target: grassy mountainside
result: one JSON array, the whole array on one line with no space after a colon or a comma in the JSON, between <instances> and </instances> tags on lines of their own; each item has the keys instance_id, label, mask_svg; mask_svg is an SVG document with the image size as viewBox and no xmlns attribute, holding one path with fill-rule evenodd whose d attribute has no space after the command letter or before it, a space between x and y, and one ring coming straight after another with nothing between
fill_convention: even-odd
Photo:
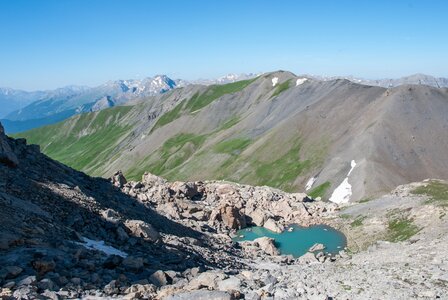
<instances>
[{"instance_id":1,"label":"grassy mountainside","mask_svg":"<svg viewBox=\"0 0 448 300\"><path fill-rule=\"evenodd\" d=\"M35 129L20 135L21 137L25 137L29 142L42 145L42 151L51 157L72 167L79 170L84 170L94 175L101 175L96 172L96 168L100 167L109 158L115 154L114 150L118 142L127 134L132 127L128 124L122 123L126 115L133 107L121 106L102 111L95 113L84 114L73 117L70 121ZM43 140L47 142L42 143Z\"/></svg>"},{"instance_id":2,"label":"grassy mountainside","mask_svg":"<svg viewBox=\"0 0 448 300\"><path fill-rule=\"evenodd\" d=\"M359 200L389 190L397 185L430 177L448 178L448 153L442 149L448 149L448 140L433 140L444 133L443 128L448 128L448 90L422 86L403 86L390 89L359 85L345 80L321 81L300 78L291 73L281 71L262 75L254 79L216 86L190 86L172 91L161 96L151 97L131 107L119 107L75 117L56 125L45 127L20 134L31 142L40 144L46 154L71 166L93 175L108 176L120 168L130 179L138 179L146 170L173 180L197 180L222 179L255 185L267 185L290 191L302 191L310 178L315 178L309 193L315 197L328 198L347 176L352 191L351 200ZM357 164L348 177L352 160Z\"/></svg>"}]
</instances>

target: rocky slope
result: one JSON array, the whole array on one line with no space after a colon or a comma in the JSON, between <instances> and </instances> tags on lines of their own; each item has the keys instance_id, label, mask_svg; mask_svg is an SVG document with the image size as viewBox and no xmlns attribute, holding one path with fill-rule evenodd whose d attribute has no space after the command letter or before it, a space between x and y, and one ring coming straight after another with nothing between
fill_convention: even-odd
<instances>
[{"instance_id":1,"label":"rocky slope","mask_svg":"<svg viewBox=\"0 0 448 300\"><path fill-rule=\"evenodd\" d=\"M405 85L389 89L356 84L346 80L320 81L296 76L288 72L273 72L249 80L216 86L204 86L190 85L127 107L121 107L75 117L61 124L31 131L20 135L41 146L48 155L88 174L107 177L120 168L128 178L137 179L146 171L174 180L191 180L222 179L254 185L267 185L289 191L300 191L308 187L311 195L338 202L356 201L387 192L398 185L430 178L448 178L447 140L436 138L443 135L448 127L448 90L421 85Z\"/></svg>"},{"instance_id":2,"label":"rocky slope","mask_svg":"<svg viewBox=\"0 0 448 300\"><path fill-rule=\"evenodd\" d=\"M110 180L90 177L50 159L39 152L39 147L27 144L24 140L7 138L0 125L0 273L1 297L5 299L63 299L80 297L94 299L110 297L128 299L353 299L441 298L446 297L448 261L445 254L447 250L447 230L446 204L448 200L448 184L443 181L428 181L400 187L383 197L344 208L331 203L310 200L305 194L290 194L267 187L255 187L227 182L170 182L149 173L144 174L142 181L127 181L121 172L114 173ZM328 223L346 232L349 248L334 257L309 253L297 259L279 255L272 241L264 238L238 245L231 241L231 236L236 229L256 224L278 231L292 223L304 224Z\"/></svg>"}]
</instances>

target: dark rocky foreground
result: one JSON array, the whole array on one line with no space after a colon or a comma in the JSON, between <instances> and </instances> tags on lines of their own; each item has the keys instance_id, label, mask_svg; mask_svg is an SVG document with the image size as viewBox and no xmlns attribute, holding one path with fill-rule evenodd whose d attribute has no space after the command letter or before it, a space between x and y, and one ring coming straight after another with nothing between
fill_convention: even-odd
<instances>
[{"instance_id":1,"label":"dark rocky foreground","mask_svg":"<svg viewBox=\"0 0 448 300\"><path fill-rule=\"evenodd\" d=\"M229 233L233 230L246 226L246 216L240 211L245 203L235 194L241 191L252 194L243 195L244 201L251 201L252 212L247 211L256 224L280 228L283 223L299 216L305 221L313 219L313 210L308 211L303 202L305 195L301 194L286 197L284 193L266 188L256 190L248 187L238 188L229 184L176 183L170 184L158 177L148 174L142 183L129 183L117 173L112 182L99 178L92 178L65 166L41 154L37 145L26 145L25 139L9 139L0 128L0 228L1 232L0 251L2 297L30 299L37 298L71 298L92 296L133 295L129 297L152 298L161 298L160 287L188 280L207 270L219 269L221 279L244 268L244 252L230 240ZM276 208L277 213L268 212L269 203L274 196L283 207ZM244 297L238 293L225 292L227 297ZM263 202L263 207L258 207L251 199ZM268 241L267 246L272 248L272 241ZM201 289L199 285L191 290Z\"/></svg>"},{"instance_id":2,"label":"dark rocky foreground","mask_svg":"<svg viewBox=\"0 0 448 300\"><path fill-rule=\"evenodd\" d=\"M159 214L150 207L123 193L104 179L89 177L52 160L40 153L37 146L28 146L23 138L15 140L5 136L1 127L0 136L0 263L1 267L0 282L7 289L3 291L3 297L25 298L48 297L52 298L65 297L70 298L88 295L90 290L107 295L122 293L134 283L148 285L148 295L155 291L156 286L169 283L206 269L224 266L231 268L238 265L238 251L229 245L215 242L199 231L186 227ZM125 253L126 258L116 255L107 255L103 252L85 248L86 239L100 241Z\"/></svg>"},{"instance_id":3,"label":"dark rocky foreground","mask_svg":"<svg viewBox=\"0 0 448 300\"><path fill-rule=\"evenodd\" d=\"M340 218L336 204L313 201L304 194L290 194L267 187L255 187L224 182L168 182L157 176L145 174L140 182L129 182L118 172L109 180L93 178L69 168L41 154L37 146L27 145L25 140L7 138L0 125L0 282L2 299L107 299L111 298L138 299L375 299L446 298L448 263L445 254L448 246L446 234L447 224L445 208L426 203L425 197L409 195L410 187L403 187L388 196L346 209L344 213L355 218L362 216L363 226L354 227L351 220ZM327 257L321 252L307 254L298 259L279 255L271 239L265 238L239 244L232 243L231 236L234 230L255 224L279 232L292 223L302 224L327 223L344 229L352 246L362 237L366 245L355 254L343 250L337 257ZM419 231L411 240L395 243L375 241L385 237L388 217L402 211L419 226Z\"/></svg>"}]
</instances>

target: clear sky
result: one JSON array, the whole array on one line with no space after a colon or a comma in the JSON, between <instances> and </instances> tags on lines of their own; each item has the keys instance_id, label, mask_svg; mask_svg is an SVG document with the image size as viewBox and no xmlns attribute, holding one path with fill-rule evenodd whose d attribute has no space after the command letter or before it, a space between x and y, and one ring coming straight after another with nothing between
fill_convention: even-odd
<instances>
[{"instance_id":1,"label":"clear sky","mask_svg":"<svg viewBox=\"0 0 448 300\"><path fill-rule=\"evenodd\" d=\"M94 86L113 79L139 78L156 74L166 74L174 78L192 79L217 77L229 73L270 71L284 69L298 74L335 75L351 75L368 78L396 77L417 73L448 77L448 1L444 0L351 0L320 1L316 0L173 0L167 1L145 0L0 0L0 86L30 90L54 88L70 84Z\"/></svg>"}]
</instances>

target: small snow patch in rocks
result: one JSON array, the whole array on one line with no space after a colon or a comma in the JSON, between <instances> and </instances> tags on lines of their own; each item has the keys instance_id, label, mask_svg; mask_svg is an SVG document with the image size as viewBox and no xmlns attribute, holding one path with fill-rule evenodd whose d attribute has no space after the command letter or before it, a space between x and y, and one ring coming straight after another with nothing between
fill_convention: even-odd
<instances>
[{"instance_id":1,"label":"small snow patch in rocks","mask_svg":"<svg viewBox=\"0 0 448 300\"><path fill-rule=\"evenodd\" d=\"M297 78L296 85L297 86L298 86L304 83L309 79L306 78L299 78L298 80Z\"/></svg>"},{"instance_id":2,"label":"small snow patch in rocks","mask_svg":"<svg viewBox=\"0 0 448 300\"><path fill-rule=\"evenodd\" d=\"M313 177L311 178L310 178L306 184L305 188L306 190L307 191L312 188L313 184L314 184L316 179L317 178Z\"/></svg>"},{"instance_id":3,"label":"small snow patch in rocks","mask_svg":"<svg viewBox=\"0 0 448 300\"><path fill-rule=\"evenodd\" d=\"M272 86L275 87L278 82L279 78L278 77L274 77L273 79L272 77Z\"/></svg>"},{"instance_id":4,"label":"small snow patch in rocks","mask_svg":"<svg viewBox=\"0 0 448 300\"><path fill-rule=\"evenodd\" d=\"M351 173L356 166L356 164L355 160L351 160L351 168L343 182L334 190L329 200L332 202L339 204L346 203L350 200L352 193L351 185L349 184L348 179Z\"/></svg>"},{"instance_id":5,"label":"small snow patch in rocks","mask_svg":"<svg viewBox=\"0 0 448 300\"><path fill-rule=\"evenodd\" d=\"M109 246L105 245L104 241L99 241L91 240L87 238L83 237L82 239L85 243L76 243L83 246L88 249L101 251L102 252L108 255L116 255L125 258L128 256L127 253L121 251L111 246Z\"/></svg>"}]
</instances>

